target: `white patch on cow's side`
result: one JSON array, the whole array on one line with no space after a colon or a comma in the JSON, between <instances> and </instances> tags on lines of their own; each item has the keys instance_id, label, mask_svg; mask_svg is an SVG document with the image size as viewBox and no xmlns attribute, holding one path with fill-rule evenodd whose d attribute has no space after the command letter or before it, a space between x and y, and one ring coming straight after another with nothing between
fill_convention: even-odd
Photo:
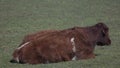
<instances>
[{"instance_id":1,"label":"white patch on cow's side","mask_svg":"<svg viewBox=\"0 0 120 68\"><path fill-rule=\"evenodd\" d=\"M75 55L72 59L72 60L76 60L77 57Z\"/></svg>"},{"instance_id":2,"label":"white patch on cow's side","mask_svg":"<svg viewBox=\"0 0 120 68\"><path fill-rule=\"evenodd\" d=\"M26 45L30 43L31 42L27 42L23 44L19 47L16 49L20 49Z\"/></svg>"},{"instance_id":3,"label":"white patch on cow's side","mask_svg":"<svg viewBox=\"0 0 120 68\"><path fill-rule=\"evenodd\" d=\"M72 50L74 51L72 52L76 52L75 42L74 39L76 38L72 37L74 38L71 38L71 42L73 46Z\"/></svg>"}]
</instances>

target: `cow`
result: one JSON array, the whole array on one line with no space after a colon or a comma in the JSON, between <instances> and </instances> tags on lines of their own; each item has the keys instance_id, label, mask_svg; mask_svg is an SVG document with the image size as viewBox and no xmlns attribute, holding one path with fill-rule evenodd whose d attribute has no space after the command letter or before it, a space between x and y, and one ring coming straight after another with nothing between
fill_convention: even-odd
<instances>
[{"instance_id":1,"label":"cow","mask_svg":"<svg viewBox=\"0 0 120 68\"><path fill-rule=\"evenodd\" d=\"M75 27L67 29L61 30L49 30L40 32L33 34L31 34L25 37L22 43L13 53L13 59L9 62L21 63L36 64L45 63L43 64L50 63L55 63L65 61L77 60L86 59L90 59L95 58L94 50L96 45L101 46L110 45L111 43L111 41L109 37L109 28L103 23L99 23L92 26L82 27Z\"/></svg>"}]
</instances>

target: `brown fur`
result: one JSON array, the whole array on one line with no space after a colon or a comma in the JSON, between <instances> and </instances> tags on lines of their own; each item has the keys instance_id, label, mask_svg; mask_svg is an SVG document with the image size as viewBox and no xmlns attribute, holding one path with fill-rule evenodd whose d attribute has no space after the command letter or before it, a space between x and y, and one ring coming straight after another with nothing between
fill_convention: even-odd
<instances>
[{"instance_id":1,"label":"brown fur","mask_svg":"<svg viewBox=\"0 0 120 68\"><path fill-rule=\"evenodd\" d=\"M45 30L35 33L26 35L23 40L21 44L20 45L20 46L25 43L29 41L34 40L38 38L46 35L47 34L58 31L56 30Z\"/></svg>"},{"instance_id":2,"label":"brown fur","mask_svg":"<svg viewBox=\"0 0 120 68\"><path fill-rule=\"evenodd\" d=\"M13 54L13 60L18 62L16 58L19 58L19 64L20 62L32 64L45 63L51 63L65 61L70 61L75 55L77 58L77 60L82 59L86 59L95 58L95 56L93 52L95 47L95 45L107 45L111 44L111 40L109 39L108 28L105 24L101 23L99 23L93 26L87 27L76 27L68 29L62 30L51 30L39 32L38 33L29 35L24 39L22 44L29 42L28 44L23 47L19 49L16 49ZM72 38L76 39L74 40L76 49L76 52L73 51L73 46L71 40Z\"/></svg>"}]
</instances>

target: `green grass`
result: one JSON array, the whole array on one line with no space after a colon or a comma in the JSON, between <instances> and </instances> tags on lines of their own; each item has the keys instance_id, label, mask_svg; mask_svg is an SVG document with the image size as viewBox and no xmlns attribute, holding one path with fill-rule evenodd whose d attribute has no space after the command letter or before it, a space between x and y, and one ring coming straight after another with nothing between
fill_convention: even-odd
<instances>
[{"instance_id":1,"label":"green grass","mask_svg":"<svg viewBox=\"0 0 120 68\"><path fill-rule=\"evenodd\" d=\"M119 68L120 66L120 20L120 0L0 0L0 68ZM76 61L64 62L49 64L44 65L44 64L33 65L25 64L15 64L9 63L9 61L12 57L12 54L15 48L19 45L23 38L26 34L33 33L37 31L49 29L64 29L69 28L75 26L86 26L95 24L100 21L102 21L109 26L110 30L110 35L112 42L111 46L100 47L96 47L95 52L97 54L99 54L95 59L85 60Z\"/></svg>"}]
</instances>

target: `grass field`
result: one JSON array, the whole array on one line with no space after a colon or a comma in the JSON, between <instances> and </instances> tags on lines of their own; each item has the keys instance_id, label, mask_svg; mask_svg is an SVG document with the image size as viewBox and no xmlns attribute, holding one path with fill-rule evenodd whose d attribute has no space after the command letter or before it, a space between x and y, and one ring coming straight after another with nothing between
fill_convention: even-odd
<instances>
[{"instance_id":1,"label":"grass field","mask_svg":"<svg viewBox=\"0 0 120 68\"><path fill-rule=\"evenodd\" d=\"M0 0L0 68L120 68L120 0ZM40 64L36 65L22 64L15 64L9 63L9 60L12 58L12 54L14 50L21 42L23 38L26 34L33 33L37 31L49 29L64 29L69 28L75 26L86 26L95 24L100 21L102 21L109 26L110 30L110 35L112 42L111 46L98 47L97 46L95 50L95 54L98 54L95 59L84 60L76 61L64 62L49 64Z\"/></svg>"}]
</instances>

